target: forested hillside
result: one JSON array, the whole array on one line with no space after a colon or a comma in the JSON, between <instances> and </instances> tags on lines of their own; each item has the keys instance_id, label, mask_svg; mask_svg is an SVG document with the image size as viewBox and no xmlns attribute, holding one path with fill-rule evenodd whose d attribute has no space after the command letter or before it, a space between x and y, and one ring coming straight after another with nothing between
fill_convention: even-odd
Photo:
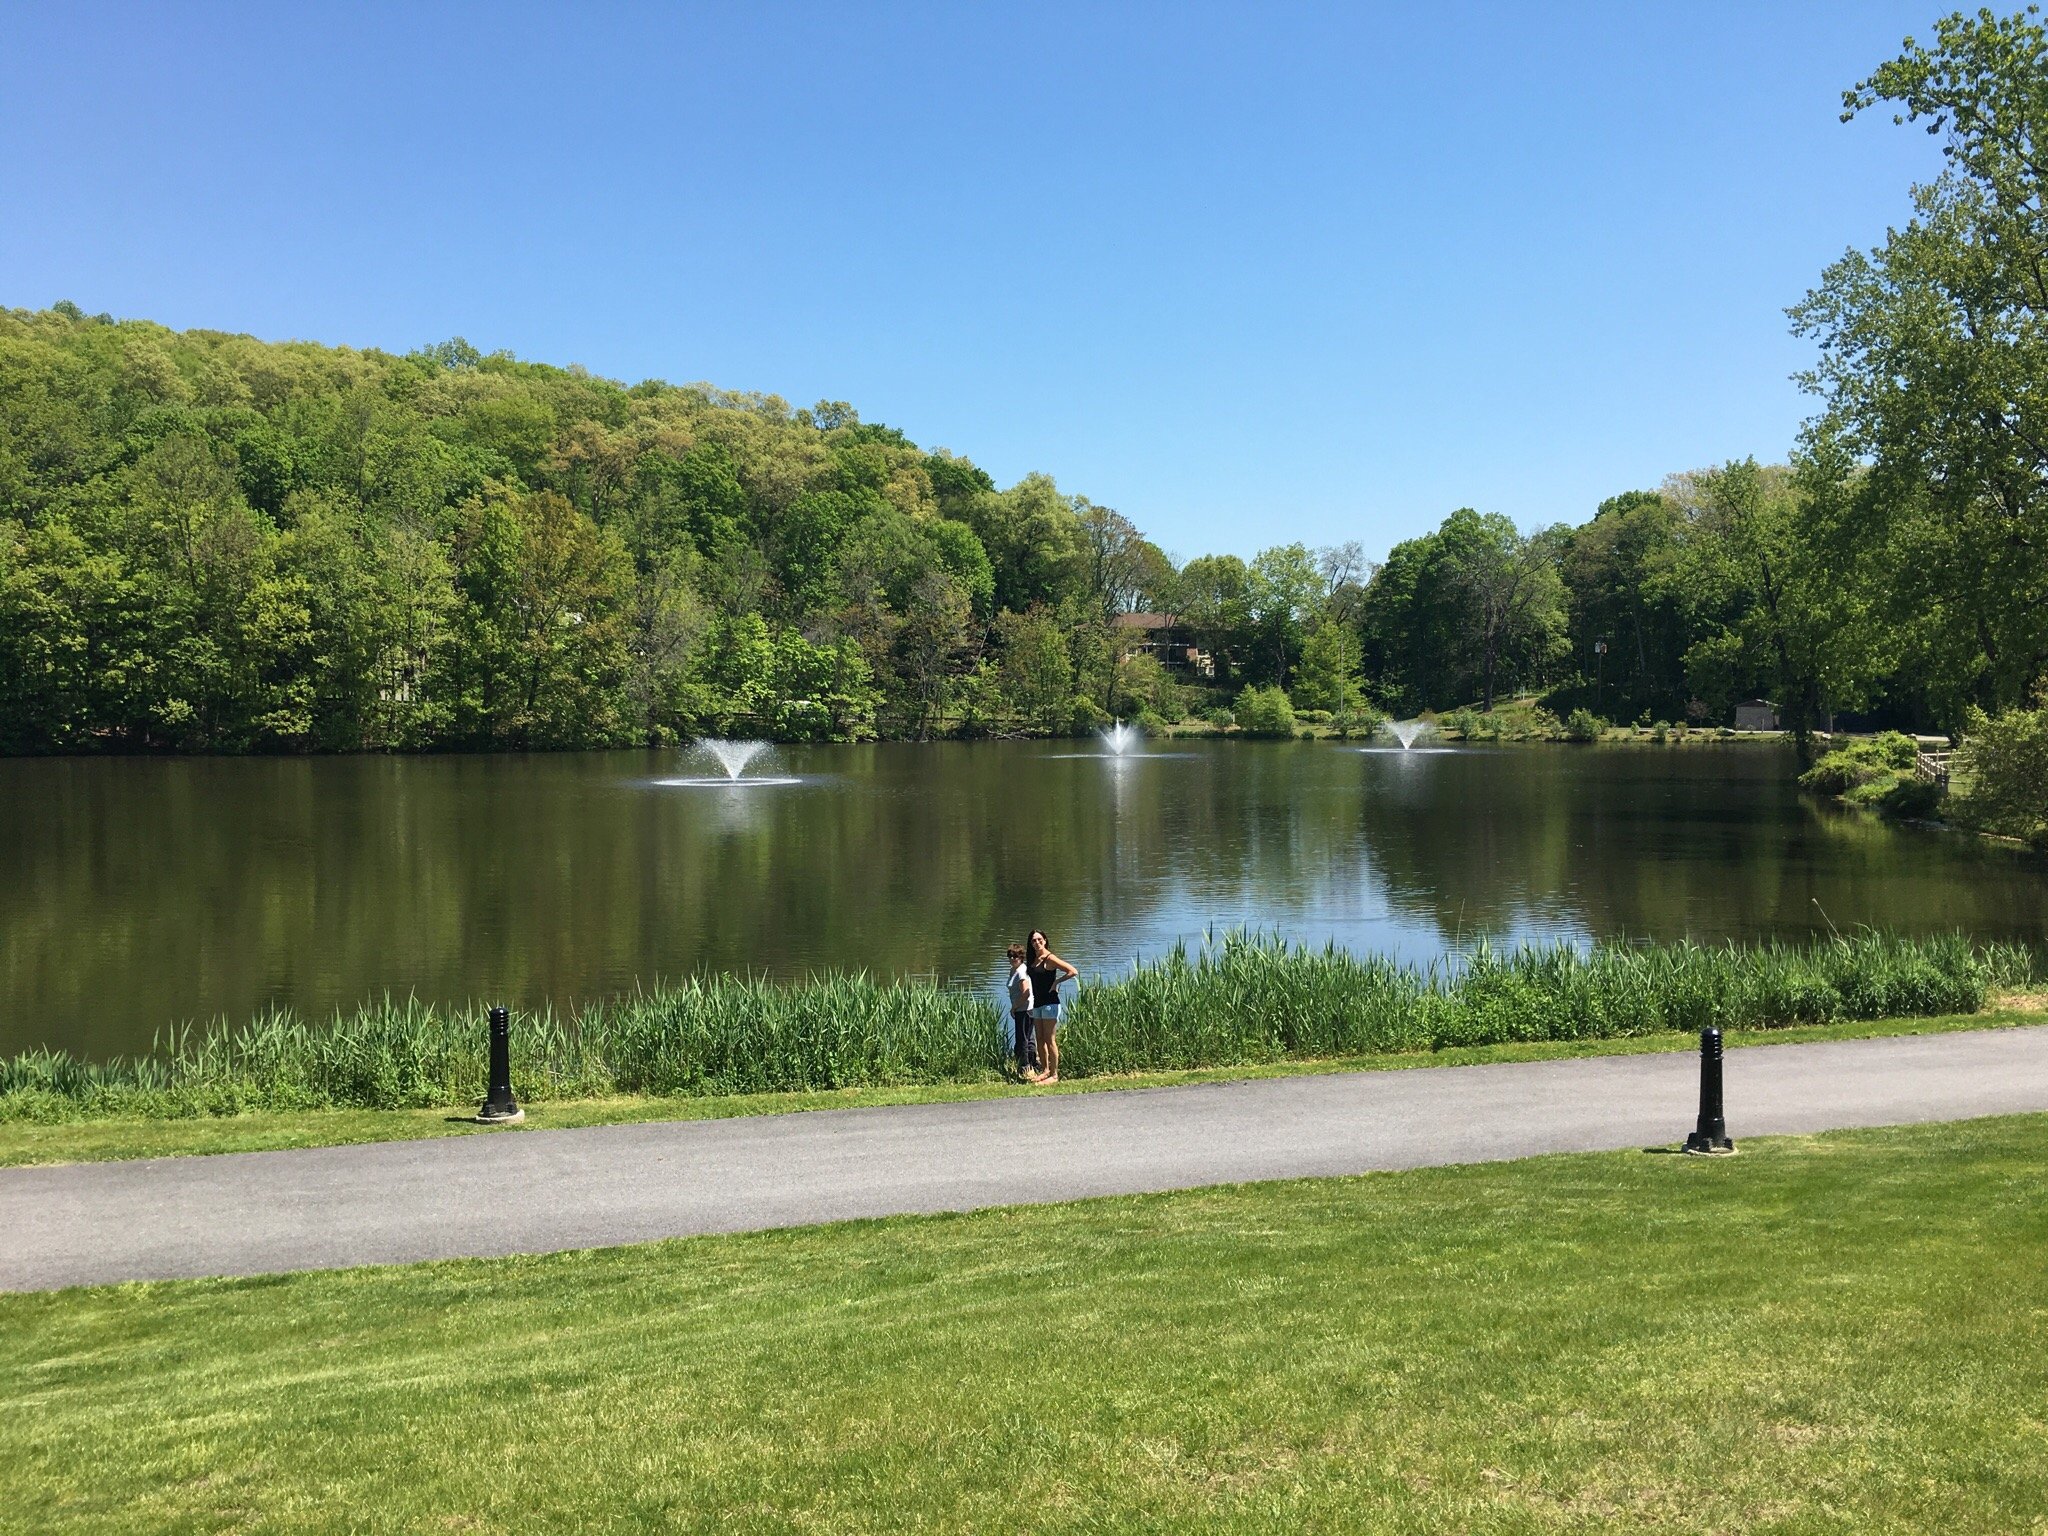
<instances>
[{"instance_id":1,"label":"forested hillside","mask_svg":"<svg viewBox=\"0 0 2048 1536\"><path fill-rule=\"evenodd\" d=\"M1165 562L1124 520L1033 476L1002 492L970 461L924 450L840 404L793 411L782 400L651 382L630 386L450 343L404 356L109 321L62 305L47 313L0 312L0 744L11 750L153 747L219 751L583 745L651 740L742 726L789 738L925 732L939 725L1065 727L1079 691L1156 703L1157 667L1114 677L1105 624L1111 611L1153 597Z\"/></svg>"},{"instance_id":2,"label":"forested hillside","mask_svg":"<svg viewBox=\"0 0 2048 1536\"><path fill-rule=\"evenodd\" d=\"M1819 357L1808 382L1821 403L1788 466L1736 461L1605 500L1583 526L1523 530L1504 512L1461 510L1376 561L1358 544L1170 560L1125 518L1036 474L1001 489L978 466L830 403L795 411L779 398L650 381L629 385L451 342L402 356L112 320L74 307L0 312L0 751L257 751L533 747L659 742L736 729L789 739L1080 729L1130 715L1239 711L1285 730L1290 706L1340 715L1482 706L1518 690L1612 718L1720 721L1746 695L1772 698L1798 733L1847 710L1881 723L1950 730L2028 706L2048 673L2048 38L2035 16L1952 18L1845 96L1849 116L1883 102L1941 134L1948 167L1880 250L1847 253L1791 314ZM1176 614L1171 633L1117 624L1135 609Z\"/></svg>"}]
</instances>

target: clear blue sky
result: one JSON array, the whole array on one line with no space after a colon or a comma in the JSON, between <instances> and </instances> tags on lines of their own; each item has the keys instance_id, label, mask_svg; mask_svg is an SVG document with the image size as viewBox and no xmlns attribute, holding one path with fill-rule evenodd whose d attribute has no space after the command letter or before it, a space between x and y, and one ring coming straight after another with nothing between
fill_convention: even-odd
<instances>
[{"instance_id":1,"label":"clear blue sky","mask_svg":"<svg viewBox=\"0 0 2048 1536\"><path fill-rule=\"evenodd\" d=\"M650 376L854 403L864 416L974 457L1005 485L1033 468L1124 512L1176 554L1358 538L1375 554L1465 503L1531 523L1587 517L1600 497L1731 456L1783 457L1810 405L1787 377L1808 359L1781 314L1846 246L1875 244L1937 162L1933 141L1878 114L1839 124L1840 91L1932 24L1937 5L1859 4L937 6L9 6L0 18L0 304L38 308L61 298L124 317L399 350L450 337L632 381Z\"/></svg>"}]
</instances>

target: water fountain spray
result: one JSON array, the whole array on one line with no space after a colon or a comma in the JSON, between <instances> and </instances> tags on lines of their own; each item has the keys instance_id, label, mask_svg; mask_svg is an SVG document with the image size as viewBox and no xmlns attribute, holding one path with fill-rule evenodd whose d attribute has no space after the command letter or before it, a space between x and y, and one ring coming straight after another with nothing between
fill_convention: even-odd
<instances>
[{"instance_id":1,"label":"water fountain spray","mask_svg":"<svg viewBox=\"0 0 2048 1536\"><path fill-rule=\"evenodd\" d=\"M1118 722L1100 733L1101 738L1112 756L1121 758L1137 749L1143 741L1143 732L1128 722Z\"/></svg>"},{"instance_id":2,"label":"water fountain spray","mask_svg":"<svg viewBox=\"0 0 2048 1536\"><path fill-rule=\"evenodd\" d=\"M712 755L730 780L737 781L751 762L769 747L769 743L758 740L730 740L707 738L699 741L696 746Z\"/></svg>"},{"instance_id":3,"label":"water fountain spray","mask_svg":"<svg viewBox=\"0 0 2048 1536\"><path fill-rule=\"evenodd\" d=\"M1433 728L1428 722L1419 719L1407 721L1389 721L1387 728L1399 742L1404 750L1411 748L1417 740L1432 732Z\"/></svg>"}]
</instances>

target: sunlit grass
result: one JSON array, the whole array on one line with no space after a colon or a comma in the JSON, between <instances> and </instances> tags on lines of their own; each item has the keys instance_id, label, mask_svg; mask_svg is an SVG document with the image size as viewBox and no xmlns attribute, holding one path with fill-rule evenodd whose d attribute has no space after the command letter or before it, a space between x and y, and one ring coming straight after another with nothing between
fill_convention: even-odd
<instances>
[{"instance_id":1,"label":"sunlit grass","mask_svg":"<svg viewBox=\"0 0 2048 1536\"><path fill-rule=\"evenodd\" d=\"M2048 1506L2048 1187L2048 1117L1751 1141L1728 1162L1608 1153L725 1237L553 1256L0 1298L0 1464L8 1469L5 1524L48 1532L533 1530L1677 1532L2030 1532Z\"/></svg>"}]
</instances>

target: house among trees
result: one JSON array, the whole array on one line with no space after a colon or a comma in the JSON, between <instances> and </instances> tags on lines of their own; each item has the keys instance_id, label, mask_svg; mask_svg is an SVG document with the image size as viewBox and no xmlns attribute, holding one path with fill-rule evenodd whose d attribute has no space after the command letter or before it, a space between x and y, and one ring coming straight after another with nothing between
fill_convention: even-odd
<instances>
[{"instance_id":1,"label":"house among trees","mask_svg":"<svg viewBox=\"0 0 2048 1536\"><path fill-rule=\"evenodd\" d=\"M1735 729L1739 731L1774 731L1780 728L1777 706L1770 701L1758 698L1742 701L1735 707Z\"/></svg>"},{"instance_id":2,"label":"house among trees","mask_svg":"<svg viewBox=\"0 0 2048 1536\"><path fill-rule=\"evenodd\" d=\"M1213 657L1197 645L1192 631L1185 626L1178 615L1150 611L1120 613L1114 616L1113 624L1120 638L1125 639L1131 651L1151 654L1170 669L1212 678L1215 671Z\"/></svg>"}]
</instances>

